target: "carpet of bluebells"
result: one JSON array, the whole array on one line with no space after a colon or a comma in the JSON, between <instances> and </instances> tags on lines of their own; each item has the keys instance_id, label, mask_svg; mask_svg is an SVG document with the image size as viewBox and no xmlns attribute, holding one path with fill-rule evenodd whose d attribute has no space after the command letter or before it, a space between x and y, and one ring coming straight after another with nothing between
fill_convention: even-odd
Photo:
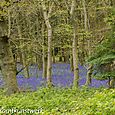
<instances>
[{"instance_id":1,"label":"carpet of bluebells","mask_svg":"<svg viewBox=\"0 0 115 115\"><path fill-rule=\"evenodd\" d=\"M23 74L23 71L18 74L17 76L17 80L19 88L27 89L28 88L32 90L37 90L38 87L42 87L46 86L46 79L43 79L42 76L42 70L38 70L38 69L37 65L33 65L29 66L29 73L30 77L29 78L25 78ZM70 87L72 86L73 78L73 72L71 72L70 68L70 64L62 63L57 63L52 65L52 81L54 86L59 87ZM79 86L83 86L85 83L86 79L87 69L84 67L80 65L79 66L79 74L80 78L79 82ZM107 87L107 80L99 80L93 79L92 82L92 84L90 84L90 87L97 87L95 88L102 87ZM2 75L0 75L0 87L3 87L4 85L3 78L2 80ZM22 67L22 66L18 64L17 68L19 71Z\"/></svg>"}]
</instances>

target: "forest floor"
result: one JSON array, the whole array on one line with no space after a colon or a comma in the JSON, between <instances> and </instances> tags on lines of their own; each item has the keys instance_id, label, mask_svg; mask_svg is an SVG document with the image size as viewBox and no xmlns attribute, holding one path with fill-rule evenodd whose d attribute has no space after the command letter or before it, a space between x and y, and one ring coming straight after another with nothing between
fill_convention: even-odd
<instances>
[{"instance_id":1,"label":"forest floor","mask_svg":"<svg viewBox=\"0 0 115 115\"><path fill-rule=\"evenodd\" d=\"M40 88L36 91L34 92L18 93L8 97L3 94L3 91L0 91L0 113L4 113L9 112L10 114L7 115L11 115L11 113L12 112L16 112L19 114L12 114L13 115L38 115L39 112L39 115L115 115L115 91L114 89L94 88L89 88L83 87L79 89L63 88L55 88L57 87L49 89L47 88Z\"/></svg>"},{"instance_id":2,"label":"forest floor","mask_svg":"<svg viewBox=\"0 0 115 115\"><path fill-rule=\"evenodd\" d=\"M17 77L18 85L20 89L30 89L35 92L23 92L12 95L8 97L4 95L4 90L0 90L0 114L3 113L10 112L10 113L15 111L20 115L32 115L40 113L40 115L115 115L115 90L113 89L108 89L107 86L107 80L102 80L102 81L94 79L92 80L92 84L88 87L82 86L85 84L87 71L85 67L79 65L80 73L79 72L80 79L79 83L80 87L77 89L73 89L71 88L73 79L73 74L70 70L70 65L68 64L57 63L52 65L53 69L52 70L52 80L55 87L54 87L50 89L44 87L46 84L46 79L42 79L42 70L38 70L36 65L29 66L29 70L30 78L24 78L23 73L22 71ZM4 84L3 80L1 79L0 83L2 88ZM18 66L18 70L20 70L22 66Z\"/></svg>"}]
</instances>

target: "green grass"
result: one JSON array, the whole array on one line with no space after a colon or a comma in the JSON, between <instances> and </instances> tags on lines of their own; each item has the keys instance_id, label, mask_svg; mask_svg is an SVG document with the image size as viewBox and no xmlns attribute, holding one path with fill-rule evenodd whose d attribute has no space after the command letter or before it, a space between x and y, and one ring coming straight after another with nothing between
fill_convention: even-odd
<instances>
[{"instance_id":1,"label":"green grass","mask_svg":"<svg viewBox=\"0 0 115 115\"><path fill-rule=\"evenodd\" d=\"M90 89L86 88L78 89L68 89L54 88L50 89L46 88L42 88L37 91L32 93L25 93L15 94L9 97L5 96L1 90L0 95L0 107L6 109L12 109L12 108L20 110L23 109L32 109L30 110L38 109L42 108L42 111L40 115L115 115L115 90L113 89L102 89L104 88L98 89ZM30 115L30 113L23 113L26 115ZM12 115L14 115L13 113ZM21 113L20 115L22 115Z\"/></svg>"}]
</instances>

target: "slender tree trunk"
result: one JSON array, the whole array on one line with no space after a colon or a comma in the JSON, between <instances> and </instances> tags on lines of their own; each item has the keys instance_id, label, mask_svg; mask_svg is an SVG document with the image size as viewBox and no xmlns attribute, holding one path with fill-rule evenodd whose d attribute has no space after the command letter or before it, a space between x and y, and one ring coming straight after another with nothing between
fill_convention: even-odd
<instances>
[{"instance_id":1,"label":"slender tree trunk","mask_svg":"<svg viewBox=\"0 0 115 115\"><path fill-rule=\"evenodd\" d=\"M11 31L11 18L10 13L10 9L8 9L8 37L10 37Z\"/></svg>"},{"instance_id":2,"label":"slender tree trunk","mask_svg":"<svg viewBox=\"0 0 115 115\"><path fill-rule=\"evenodd\" d=\"M52 74L51 76L52 66L52 29L49 18L49 14L47 12L46 7L44 1L42 3L43 14L46 26L47 26L48 38L48 54L47 67L47 83L48 87L51 87L52 85L52 76L51 78Z\"/></svg>"},{"instance_id":3,"label":"slender tree trunk","mask_svg":"<svg viewBox=\"0 0 115 115\"><path fill-rule=\"evenodd\" d=\"M24 52L22 52L22 57L23 63L23 67L25 67L24 72L24 76L27 78L29 78L29 70L27 64L28 66L28 62L26 60L26 53Z\"/></svg>"},{"instance_id":4,"label":"slender tree trunk","mask_svg":"<svg viewBox=\"0 0 115 115\"><path fill-rule=\"evenodd\" d=\"M88 32L88 20L86 8L86 1L84 0L82 0L83 7L84 13L84 24L85 32ZM93 67L93 65L89 64L88 70L86 78L86 82L85 85L87 85L91 84L92 79L91 81L92 77ZM90 39L88 37L88 55L90 56L91 52L90 49L90 44L91 46L90 41Z\"/></svg>"},{"instance_id":5,"label":"slender tree trunk","mask_svg":"<svg viewBox=\"0 0 115 115\"><path fill-rule=\"evenodd\" d=\"M51 86L52 85L51 81L52 82L51 76L52 66L52 55L51 48L52 50L51 46L51 42L52 34L52 29L50 28L48 28L48 57L47 70L47 76L48 86Z\"/></svg>"},{"instance_id":6,"label":"slender tree trunk","mask_svg":"<svg viewBox=\"0 0 115 115\"><path fill-rule=\"evenodd\" d=\"M64 54L63 58L64 56L64 61L65 63L69 63L69 54L70 56L69 51L66 47L64 50Z\"/></svg>"},{"instance_id":7,"label":"slender tree trunk","mask_svg":"<svg viewBox=\"0 0 115 115\"><path fill-rule=\"evenodd\" d=\"M43 78L46 78L47 74L47 58L44 53L43 51Z\"/></svg>"},{"instance_id":8,"label":"slender tree trunk","mask_svg":"<svg viewBox=\"0 0 115 115\"><path fill-rule=\"evenodd\" d=\"M22 56L21 55L22 59L22 63L25 68L23 71L24 71L24 76L27 78L29 78L29 73L28 66L26 66L27 64L26 60L26 56L25 51L21 49L21 51L20 52ZM21 40L22 37L20 27L18 24L18 31L19 37ZM20 42L20 46L22 44L24 44Z\"/></svg>"},{"instance_id":9,"label":"slender tree trunk","mask_svg":"<svg viewBox=\"0 0 115 115\"><path fill-rule=\"evenodd\" d=\"M90 85L92 82L93 65L91 64L88 65L88 69L87 69L86 82L85 85L87 85L87 86ZM89 56L90 56L90 53L89 53ZM88 48L90 50L90 48ZM90 46L89 46L90 47ZM90 52L90 51L89 51Z\"/></svg>"},{"instance_id":10,"label":"slender tree trunk","mask_svg":"<svg viewBox=\"0 0 115 115\"><path fill-rule=\"evenodd\" d=\"M62 56L59 57L59 62L62 62Z\"/></svg>"},{"instance_id":11,"label":"slender tree trunk","mask_svg":"<svg viewBox=\"0 0 115 115\"><path fill-rule=\"evenodd\" d=\"M53 63L55 63L55 50L54 49L56 48L53 48L53 54L52 58L53 56L52 60L53 58Z\"/></svg>"},{"instance_id":12,"label":"slender tree trunk","mask_svg":"<svg viewBox=\"0 0 115 115\"><path fill-rule=\"evenodd\" d=\"M74 69L73 64L73 57L71 53L70 56L70 68L72 72L74 70L73 67Z\"/></svg>"},{"instance_id":13,"label":"slender tree trunk","mask_svg":"<svg viewBox=\"0 0 115 115\"><path fill-rule=\"evenodd\" d=\"M66 49L62 48L62 60L65 64L65 50Z\"/></svg>"},{"instance_id":14,"label":"slender tree trunk","mask_svg":"<svg viewBox=\"0 0 115 115\"><path fill-rule=\"evenodd\" d=\"M20 61L19 61L22 65L23 63L22 54L19 50L19 57Z\"/></svg>"},{"instance_id":15,"label":"slender tree trunk","mask_svg":"<svg viewBox=\"0 0 115 115\"><path fill-rule=\"evenodd\" d=\"M37 59L38 69L41 70L42 68L42 55L37 55ZM41 53L42 53L42 52L41 51Z\"/></svg>"},{"instance_id":16,"label":"slender tree trunk","mask_svg":"<svg viewBox=\"0 0 115 115\"><path fill-rule=\"evenodd\" d=\"M7 91L6 93L9 95L14 93L18 92L17 82L16 77L16 67L12 52L11 47L10 49L9 38L6 36L2 36L4 37L0 37L0 52L1 66L0 64L2 71L2 73L5 79Z\"/></svg>"},{"instance_id":17,"label":"slender tree trunk","mask_svg":"<svg viewBox=\"0 0 115 115\"><path fill-rule=\"evenodd\" d=\"M79 38L76 38L76 30L74 27L74 31L73 35L74 33L73 42L73 59L74 73L74 80L73 85L74 87L78 87L79 83L79 74L78 61L78 40L77 39Z\"/></svg>"},{"instance_id":18,"label":"slender tree trunk","mask_svg":"<svg viewBox=\"0 0 115 115\"><path fill-rule=\"evenodd\" d=\"M43 71L42 77L45 78L47 77L47 58L46 51L45 46L46 48L45 44L45 40L44 31L44 26L45 26L43 21L42 26L42 33L43 43L42 52L43 52L42 59L42 63L43 61L42 65Z\"/></svg>"},{"instance_id":19,"label":"slender tree trunk","mask_svg":"<svg viewBox=\"0 0 115 115\"><path fill-rule=\"evenodd\" d=\"M64 49L60 48L60 53L59 62L63 62L63 50Z\"/></svg>"},{"instance_id":20,"label":"slender tree trunk","mask_svg":"<svg viewBox=\"0 0 115 115\"><path fill-rule=\"evenodd\" d=\"M87 76L86 77L86 81L85 85L87 85L87 86L91 84L92 82L92 75L93 69L93 65L90 64L88 68Z\"/></svg>"},{"instance_id":21,"label":"slender tree trunk","mask_svg":"<svg viewBox=\"0 0 115 115\"><path fill-rule=\"evenodd\" d=\"M74 71L73 69L74 74L74 78L73 85L74 88L77 88L79 84L79 75L78 60L78 44L77 31L77 27L75 19L75 14L74 16L76 4L76 0L73 0L72 3L70 14L71 14L71 20L73 28L73 38L72 49L73 59L73 63Z\"/></svg>"},{"instance_id":22,"label":"slender tree trunk","mask_svg":"<svg viewBox=\"0 0 115 115\"><path fill-rule=\"evenodd\" d=\"M110 89L110 83L111 79L109 75L107 84Z\"/></svg>"}]
</instances>

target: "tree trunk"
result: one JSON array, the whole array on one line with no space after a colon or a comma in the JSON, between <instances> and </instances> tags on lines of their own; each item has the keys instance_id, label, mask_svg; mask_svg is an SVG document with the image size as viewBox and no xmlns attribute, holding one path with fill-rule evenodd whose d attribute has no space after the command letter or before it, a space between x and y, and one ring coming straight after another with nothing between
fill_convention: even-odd
<instances>
[{"instance_id":1,"label":"tree trunk","mask_svg":"<svg viewBox=\"0 0 115 115\"><path fill-rule=\"evenodd\" d=\"M28 65L26 60L26 56L25 52L22 52L22 57L23 63L23 67L25 67L24 70L24 74L25 78L29 78L29 70L27 65Z\"/></svg>"},{"instance_id":2,"label":"tree trunk","mask_svg":"<svg viewBox=\"0 0 115 115\"><path fill-rule=\"evenodd\" d=\"M46 78L47 74L47 56L46 58L43 52L43 78Z\"/></svg>"},{"instance_id":3,"label":"tree trunk","mask_svg":"<svg viewBox=\"0 0 115 115\"><path fill-rule=\"evenodd\" d=\"M75 15L73 14L75 14L76 0L73 0L72 3L70 14L71 14L71 21L73 28L73 38L72 49L73 59L73 63L74 71L73 69L74 74L74 78L73 85L74 88L77 88L79 84L79 75L78 60L78 38L76 37L77 35L77 27L75 19Z\"/></svg>"},{"instance_id":4,"label":"tree trunk","mask_svg":"<svg viewBox=\"0 0 115 115\"><path fill-rule=\"evenodd\" d=\"M74 27L74 31L73 44L73 59L74 73L74 78L73 87L78 87L79 81L79 74L78 61L78 41L76 37L76 30Z\"/></svg>"},{"instance_id":5,"label":"tree trunk","mask_svg":"<svg viewBox=\"0 0 115 115\"><path fill-rule=\"evenodd\" d=\"M59 57L59 62L62 62L62 56Z\"/></svg>"},{"instance_id":6,"label":"tree trunk","mask_svg":"<svg viewBox=\"0 0 115 115\"><path fill-rule=\"evenodd\" d=\"M4 77L6 84L7 92L6 92L8 95L18 92L17 82L16 77L16 67L12 52L11 48L10 47L9 40L7 39L10 39L6 36L2 36L4 37L0 37L0 52L1 66L0 64L2 71L2 73Z\"/></svg>"},{"instance_id":7,"label":"tree trunk","mask_svg":"<svg viewBox=\"0 0 115 115\"><path fill-rule=\"evenodd\" d=\"M41 70L42 68L42 55L38 55L37 54L36 59L38 65L38 69ZM42 53L41 51L40 53Z\"/></svg>"},{"instance_id":8,"label":"tree trunk","mask_svg":"<svg viewBox=\"0 0 115 115\"><path fill-rule=\"evenodd\" d=\"M48 36L48 54L47 67L47 83L48 87L51 87L52 85L52 77L51 73L52 69L52 28L50 23L49 16L47 12L46 7L44 1L42 3L43 14L46 26L47 26L47 30L48 34L47 32ZM51 13L50 11L49 15ZM50 9L51 11L51 8Z\"/></svg>"},{"instance_id":9,"label":"tree trunk","mask_svg":"<svg viewBox=\"0 0 115 115\"><path fill-rule=\"evenodd\" d=\"M93 65L90 64L88 70L86 78L86 82L85 85L87 85L87 86L91 84L92 82L92 75L93 69Z\"/></svg>"},{"instance_id":10,"label":"tree trunk","mask_svg":"<svg viewBox=\"0 0 115 115\"><path fill-rule=\"evenodd\" d=\"M29 78L29 73L28 66L26 66L27 64L26 59L26 55L24 50L20 49L21 55L22 55L21 58L22 56L22 61L23 67L25 67L23 71L24 71L24 76L27 78ZM18 33L20 40L22 37L21 30L19 25L17 25L18 27ZM20 42L20 45L24 43L22 42Z\"/></svg>"},{"instance_id":11,"label":"tree trunk","mask_svg":"<svg viewBox=\"0 0 115 115\"><path fill-rule=\"evenodd\" d=\"M53 58L53 63L55 63L56 62L55 57L55 49L54 47L52 52L53 52L52 60Z\"/></svg>"},{"instance_id":12,"label":"tree trunk","mask_svg":"<svg viewBox=\"0 0 115 115\"><path fill-rule=\"evenodd\" d=\"M115 78L112 78L110 81L110 87L108 88L115 88Z\"/></svg>"},{"instance_id":13,"label":"tree trunk","mask_svg":"<svg viewBox=\"0 0 115 115\"><path fill-rule=\"evenodd\" d=\"M46 51L45 47L46 47L44 34L45 26L43 21L42 26L42 37L43 41L42 50L43 55L42 56L42 63L43 61L42 66L43 72L42 77L45 78L47 77L47 58Z\"/></svg>"},{"instance_id":14,"label":"tree trunk","mask_svg":"<svg viewBox=\"0 0 115 115\"><path fill-rule=\"evenodd\" d=\"M75 70L73 68L73 57L71 53L70 56L70 67L71 71Z\"/></svg>"},{"instance_id":15,"label":"tree trunk","mask_svg":"<svg viewBox=\"0 0 115 115\"><path fill-rule=\"evenodd\" d=\"M70 52L66 47L63 52L64 52L63 58L64 56L64 61L65 63L69 63L69 59L70 55L69 52Z\"/></svg>"},{"instance_id":16,"label":"tree trunk","mask_svg":"<svg viewBox=\"0 0 115 115\"><path fill-rule=\"evenodd\" d=\"M51 86L52 85L51 81L52 82L51 74L52 68L52 58L51 45L52 31L52 29L50 28L48 28L48 57L47 70L47 80L48 86Z\"/></svg>"},{"instance_id":17,"label":"tree trunk","mask_svg":"<svg viewBox=\"0 0 115 115\"><path fill-rule=\"evenodd\" d=\"M85 32L88 32L88 20L86 8L85 4L86 6L86 1L84 0L82 0L83 7L84 13L84 24ZM92 68L93 70L93 65L89 64L88 70L86 78L86 82L85 85L90 85L92 80L91 81L92 77L92 73L93 71ZM90 38L88 38L88 54L90 57L91 54L91 52L90 49L91 51L90 47L91 43L90 45Z\"/></svg>"}]
</instances>

